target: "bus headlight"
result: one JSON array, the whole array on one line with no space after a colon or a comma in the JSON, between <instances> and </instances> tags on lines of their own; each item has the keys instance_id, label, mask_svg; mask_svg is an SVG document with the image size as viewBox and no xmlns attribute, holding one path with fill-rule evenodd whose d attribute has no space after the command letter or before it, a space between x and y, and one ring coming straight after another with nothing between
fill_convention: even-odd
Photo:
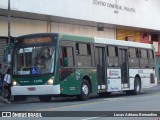
<instances>
[{"instance_id":1,"label":"bus headlight","mask_svg":"<svg viewBox=\"0 0 160 120\"><path fill-rule=\"evenodd\" d=\"M47 81L48 85L53 85L54 81L54 78L51 78Z\"/></svg>"},{"instance_id":2,"label":"bus headlight","mask_svg":"<svg viewBox=\"0 0 160 120\"><path fill-rule=\"evenodd\" d=\"M13 85L14 86L18 86L19 85L14 79L12 83Z\"/></svg>"}]
</instances>

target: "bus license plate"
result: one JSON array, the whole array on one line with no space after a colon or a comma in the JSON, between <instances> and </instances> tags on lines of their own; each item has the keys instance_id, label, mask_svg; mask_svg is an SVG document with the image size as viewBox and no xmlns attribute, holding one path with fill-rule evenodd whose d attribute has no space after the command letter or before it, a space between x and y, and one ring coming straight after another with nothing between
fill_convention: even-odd
<instances>
[{"instance_id":1,"label":"bus license plate","mask_svg":"<svg viewBox=\"0 0 160 120\"><path fill-rule=\"evenodd\" d=\"M34 87L30 87L29 86L28 91L35 91L37 89Z\"/></svg>"}]
</instances>

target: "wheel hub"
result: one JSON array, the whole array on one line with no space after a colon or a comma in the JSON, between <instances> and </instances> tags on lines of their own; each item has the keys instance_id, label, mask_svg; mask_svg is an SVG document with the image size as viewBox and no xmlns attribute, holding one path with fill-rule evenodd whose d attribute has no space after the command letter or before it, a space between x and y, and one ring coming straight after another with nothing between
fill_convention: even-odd
<instances>
[{"instance_id":1,"label":"wheel hub","mask_svg":"<svg viewBox=\"0 0 160 120\"><path fill-rule=\"evenodd\" d=\"M136 86L136 90L138 93L140 89L140 85L138 83Z\"/></svg>"},{"instance_id":2,"label":"wheel hub","mask_svg":"<svg viewBox=\"0 0 160 120\"><path fill-rule=\"evenodd\" d=\"M82 90L85 95L88 95L88 90L89 92L88 87L87 85L83 85Z\"/></svg>"}]
</instances>

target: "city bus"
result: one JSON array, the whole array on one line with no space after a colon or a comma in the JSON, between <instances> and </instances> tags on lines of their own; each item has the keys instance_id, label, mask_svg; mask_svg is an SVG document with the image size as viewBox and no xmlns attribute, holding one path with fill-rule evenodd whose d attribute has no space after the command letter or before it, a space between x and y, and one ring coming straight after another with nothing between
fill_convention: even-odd
<instances>
[{"instance_id":1,"label":"city bus","mask_svg":"<svg viewBox=\"0 0 160 120\"><path fill-rule=\"evenodd\" d=\"M12 69L12 83L11 92L15 99L22 96L38 96L41 101L50 101L52 97L64 96L77 96L78 99L83 100L87 100L91 94L95 94L96 93L100 96L105 96L109 95L113 92L125 91L128 94L139 94L141 90L145 88L149 88L157 85L157 79L155 73L155 61L154 48L151 44L147 44L135 42L109 39L105 38L87 37L63 34L61 33L36 33L38 34L33 34L16 37L12 49L11 67Z\"/></svg>"}]
</instances>

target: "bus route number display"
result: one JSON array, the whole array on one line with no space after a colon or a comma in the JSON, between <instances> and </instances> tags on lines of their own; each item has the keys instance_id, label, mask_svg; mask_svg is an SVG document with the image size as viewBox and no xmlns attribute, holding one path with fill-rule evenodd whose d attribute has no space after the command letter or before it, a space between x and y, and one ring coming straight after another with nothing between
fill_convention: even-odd
<instances>
[{"instance_id":1,"label":"bus route number display","mask_svg":"<svg viewBox=\"0 0 160 120\"><path fill-rule=\"evenodd\" d=\"M43 37L39 38L26 38L22 40L19 40L20 43L28 45L29 44L37 44L46 43L50 43L52 39L51 37Z\"/></svg>"}]
</instances>

